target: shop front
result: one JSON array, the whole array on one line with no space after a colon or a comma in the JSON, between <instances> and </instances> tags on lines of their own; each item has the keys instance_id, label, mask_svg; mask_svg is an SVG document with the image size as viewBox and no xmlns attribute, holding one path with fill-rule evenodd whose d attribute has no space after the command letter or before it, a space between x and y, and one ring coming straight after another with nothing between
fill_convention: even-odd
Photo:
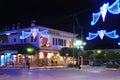
<instances>
[{"instance_id":1,"label":"shop front","mask_svg":"<svg viewBox=\"0 0 120 80\"><path fill-rule=\"evenodd\" d=\"M58 51L40 51L37 56L38 60L38 65L41 66L57 66L64 65L64 62L63 57L61 57Z\"/></svg>"}]
</instances>

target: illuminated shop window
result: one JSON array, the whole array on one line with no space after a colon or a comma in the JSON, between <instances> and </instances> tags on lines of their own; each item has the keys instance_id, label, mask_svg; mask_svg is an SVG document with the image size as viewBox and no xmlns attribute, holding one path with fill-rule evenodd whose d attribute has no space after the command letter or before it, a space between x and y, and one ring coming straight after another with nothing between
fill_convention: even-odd
<instances>
[{"instance_id":1,"label":"illuminated shop window","mask_svg":"<svg viewBox=\"0 0 120 80\"><path fill-rule=\"evenodd\" d=\"M39 54L39 57L40 59L44 59L44 55L41 51Z\"/></svg>"}]
</instances>

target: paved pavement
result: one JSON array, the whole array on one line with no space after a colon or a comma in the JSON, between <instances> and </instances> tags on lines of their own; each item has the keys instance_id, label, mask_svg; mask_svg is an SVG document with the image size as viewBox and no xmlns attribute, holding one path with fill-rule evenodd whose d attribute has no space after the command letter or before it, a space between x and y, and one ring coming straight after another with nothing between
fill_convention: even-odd
<instances>
[{"instance_id":1,"label":"paved pavement","mask_svg":"<svg viewBox=\"0 0 120 80\"><path fill-rule=\"evenodd\" d=\"M52 68L49 66L45 68L41 68L33 67L28 71L28 69L22 68L4 68L0 69L0 72L5 74L1 76L0 75L0 80L120 80L120 70L107 70L104 66L100 67L92 67L88 66L84 67L80 70L77 68L72 68L62 67L62 66L60 67Z\"/></svg>"}]
</instances>

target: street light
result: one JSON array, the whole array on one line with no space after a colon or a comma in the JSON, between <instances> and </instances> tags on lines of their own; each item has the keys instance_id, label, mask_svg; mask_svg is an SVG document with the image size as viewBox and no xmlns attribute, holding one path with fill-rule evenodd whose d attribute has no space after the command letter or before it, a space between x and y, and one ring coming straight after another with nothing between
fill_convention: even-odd
<instances>
[{"instance_id":1,"label":"street light","mask_svg":"<svg viewBox=\"0 0 120 80\"><path fill-rule=\"evenodd\" d=\"M75 46L79 49L78 54L78 68L81 69L83 62L83 60L82 53L80 52L80 48L83 52L84 51L84 47L86 44L86 43L80 40L76 40L74 43ZM80 63L79 59L80 60L81 58L81 65Z\"/></svg>"},{"instance_id":2,"label":"street light","mask_svg":"<svg viewBox=\"0 0 120 80\"><path fill-rule=\"evenodd\" d=\"M34 49L32 48L27 48L27 53L30 54L34 52Z\"/></svg>"},{"instance_id":3,"label":"street light","mask_svg":"<svg viewBox=\"0 0 120 80\"><path fill-rule=\"evenodd\" d=\"M101 50L96 51L99 53L101 53Z\"/></svg>"}]
</instances>

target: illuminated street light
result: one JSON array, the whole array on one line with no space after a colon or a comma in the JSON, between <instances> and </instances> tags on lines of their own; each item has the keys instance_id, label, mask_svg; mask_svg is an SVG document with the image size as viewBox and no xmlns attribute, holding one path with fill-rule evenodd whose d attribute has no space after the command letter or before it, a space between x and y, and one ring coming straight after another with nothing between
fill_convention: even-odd
<instances>
[{"instance_id":1,"label":"illuminated street light","mask_svg":"<svg viewBox=\"0 0 120 80\"><path fill-rule=\"evenodd\" d=\"M101 53L101 50L96 51L99 53Z\"/></svg>"},{"instance_id":2,"label":"illuminated street light","mask_svg":"<svg viewBox=\"0 0 120 80\"><path fill-rule=\"evenodd\" d=\"M34 49L32 48L27 48L27 52L29 53L33 53Z\"/></svg>"},{"instance_id":3,"label":"illuminated street light","mask_svg":"<svg viewBox=\"0 0 120 80\"><path fill-rule=\"evenodd\" d=\"M86 42L83 42L84 47L86 44Z\"/></svg>"},{"instance_id":4,"label":"illuminated street light","mask_svg":"<svg viewBox=\"0 0 120 80\"><path fill-rule=\"evenodd\" d=\"M80 40L76 40L74 43L75 46L79 49L78 54L78 68L81 69L83 63L83 59L82 54L80 51L80 48L83 52L84 51L84 47L86 44L86 43ZM80 56L81 58L81 65L80 63L79 59L80 61Z\"/></svg>"}]
</instances>

